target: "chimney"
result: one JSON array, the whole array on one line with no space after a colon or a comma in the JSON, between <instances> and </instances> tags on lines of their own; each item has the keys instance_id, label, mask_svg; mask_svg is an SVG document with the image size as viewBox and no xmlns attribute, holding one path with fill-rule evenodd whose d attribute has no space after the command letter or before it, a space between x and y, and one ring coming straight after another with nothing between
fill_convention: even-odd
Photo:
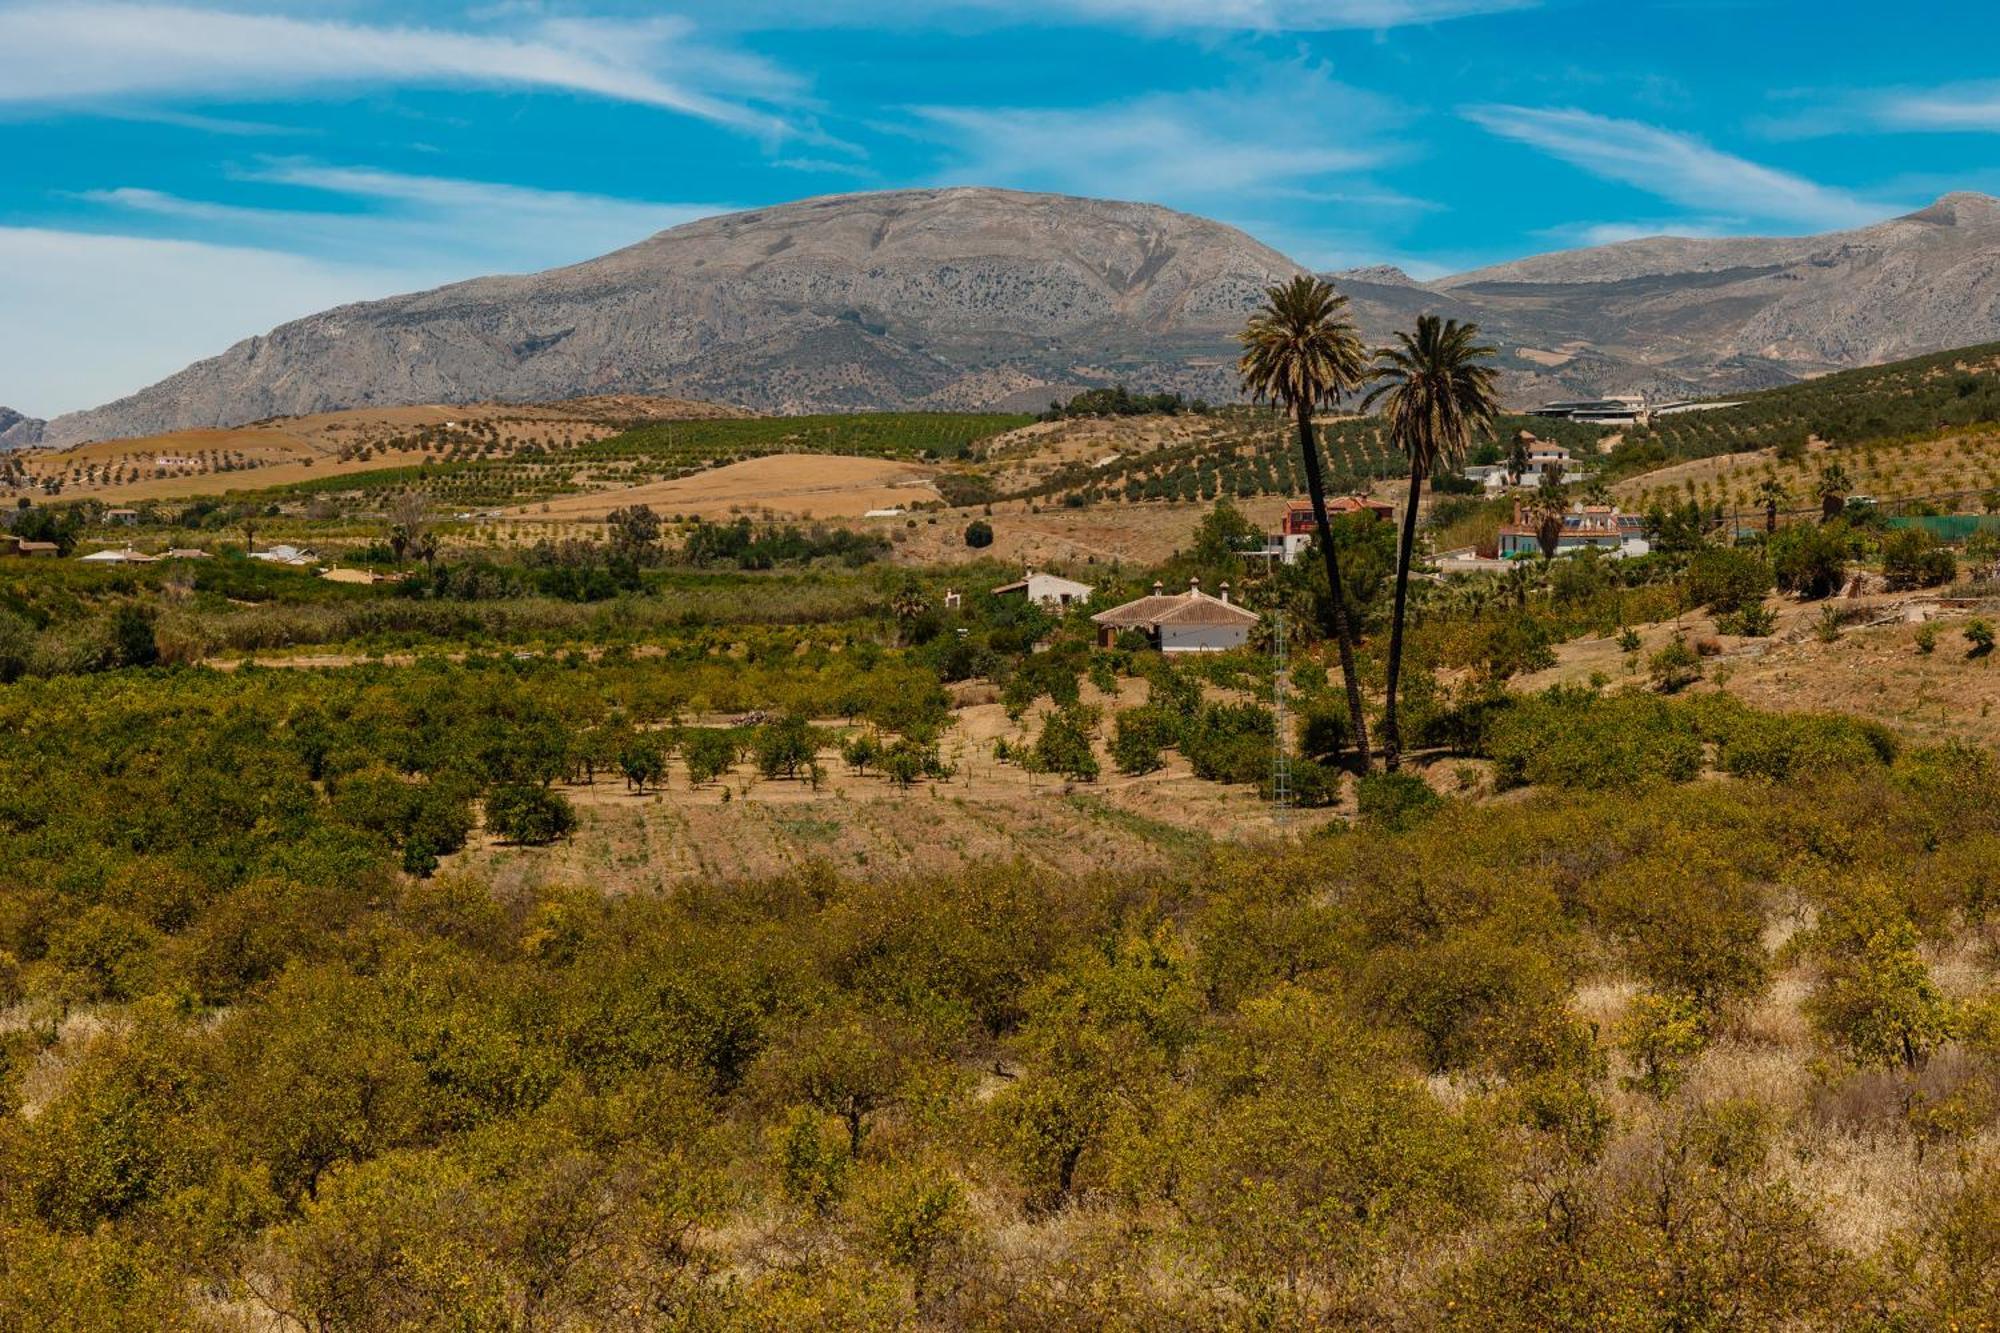
<instances>
[{"instance_id":1,"label":"chimney","mask_svg":"<svg viewBox=\"0 0 2000 1333\"><path fill-rule=\"evenodd\" d=\"M1225 604L1230 603L1230 583L1225 579L1219 586L1220 596L1220 600Z\"/></svg>"},{"instance_id":2,"label":"chimney","mask_svg":"<svg viewBox=\"0 0 2000 1333\"><path fill-rule=\"evenodd\" d=\"M1156 597L1163 595L1163 583L1157 580L1152 586L1152 595Z\"/></svg>"},{"instance_id":3,"label":"chimney","mask_svg":"<svg viewBox=\"0 0 2000 1333\"><path fill-rule=\"evenodd\" d=\"M1198 576L1190 576L1189 583L1189 595L1198 594L1200 590L1200 581Z\"/></svg>"}]
</instances>

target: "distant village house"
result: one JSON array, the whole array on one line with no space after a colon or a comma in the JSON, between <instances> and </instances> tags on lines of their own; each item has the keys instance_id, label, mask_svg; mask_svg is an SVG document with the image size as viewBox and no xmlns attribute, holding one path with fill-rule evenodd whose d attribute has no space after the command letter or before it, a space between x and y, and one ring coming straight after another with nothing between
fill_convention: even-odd
<instances>
[{"instance_id":1,"label":"distant village house","mask_svg":"<svg viewBox=\"0 0 2000 1333\"><path fill-rule=\"evenodd\" d=\"M1309 547L1318 529L1311 502L1295 500L1288 502L1277 533L1266 535L1264 548L1245 553L1250 556L1276 560L1289 566ZM1347 495L1328 499L1326 505L1329 520L1333 521L1353 514L1366 513L1378 519L1393 519L1394 505L1357 495Z\"/></svg>"},{"instance_id":2,"label":"distant village house","mask_svg":"<svg viewBox=\"0 0 2000 1333\"><path fill-rule=\"evenodd\" d=\"M1592 547L1619 558L1643 555L1650 551L1641 515L1623 513L1614 506L1574 504L1563 516L1556 555ZM1517 502L1512 521L1499 529L1497 556L1502 559L1541 554L1538 516L1527 507Z\"/></svg>"},{"instance_id":3,"label":"distant village house","mask_svg":"<svg viewBox=\"0 0 2000 1333\"><path fill-rule=\"evenodd\" d=\"M1152 647L1164 653L1217 652L1242 647L1261 617L1229 600L1229 583L1222 583L1219 598L1202 592L1196 577L1185 593L1166 595L1161 584L1155 582L1152 594L1092 616L1101 646L1112 647L1121 634L1131 630L1145 635Z\"/></svg>"},{"instance_id":4,"label":"distant village house","mask_svg":"<svg viewBox=\"0 0 2000 1333\"><path fill-rule=\"evenodd\" d=\"M992 589L992 594L997 597L1021 596L1031 603L1046 606L1065 607L1074 604L1088 604L1092 590L1089 585L1028 569L1022 579Z\"/></svg>"}]
</instances>

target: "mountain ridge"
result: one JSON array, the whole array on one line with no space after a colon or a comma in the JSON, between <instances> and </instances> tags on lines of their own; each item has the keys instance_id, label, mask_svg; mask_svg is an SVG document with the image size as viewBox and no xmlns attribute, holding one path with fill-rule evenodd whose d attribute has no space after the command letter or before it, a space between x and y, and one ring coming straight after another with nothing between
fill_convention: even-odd
<instances>
[{"instance_id":1,"label":"mountain ridge","mask_svg":"<svg viewBox=\"0 0 2000 1333\"><path fill-rule=\"evenodd\" d=\"M487 277L322 312L257 335L120 400L36 425L0 425L54 445L354 407L481 400L546 401L607 392L708 399L768 411L1038 406L1077 389L1113 382L1218 399L1235 397L1234 335L1266 285L1308 270L1238 228L1155 205L968 187L824 196L690 222L592 260L532 274ZM1673 395L1732 392L2000 336L2000 199L1957 191L1916 212L1848 232L1797 238L1652 238L1536 256L1424 283L1384 265L1334 275L1371 343L1425 310L1478 321L1497 346L1508 398L1637 391Z\"/></svg>"}]
</instances>

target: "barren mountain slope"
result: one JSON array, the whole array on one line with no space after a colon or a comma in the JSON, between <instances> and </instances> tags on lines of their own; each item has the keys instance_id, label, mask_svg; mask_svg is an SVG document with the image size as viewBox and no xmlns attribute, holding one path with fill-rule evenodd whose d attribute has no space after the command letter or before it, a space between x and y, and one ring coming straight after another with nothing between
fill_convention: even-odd
<instances>
[{"instance_id":1,"label":"barren mountain slope","mask_svg":"<svg viewBox=\"0 0 2000 1333\"><path fill-rule=\"evenodd\" d=\"M1814 237L1726 239L1655 238L1528 259L1442 280L1436 290L1478 308L1512 345L1558 349L1578 341L1598 356L1627 366L1633 380L1725 391L1767 386L1822 371L1860 366L1992 339L2000 332L2000 201L1978 194L1954 194L1919 212L1854 231Z\"/></svg>"},{"instance_id":2,"label":"barren mountain slope","mask_svg":"<svg viewBox=\"0 0 2000 1333\"><path fill-rule=\"evenodd\" d=\"M554 399L582 393L655 393L744 403L768 410L981 405L1012 393L1045 402L1051 387L1117 375L1136 384L1219 394L1228 388L1232 336L1263 285L1299 270L1292 262L1229 227L1155 207L973 188L824 198L696 222L587 263L532 276L483 278L420 294L340 308L277 328L122 401L51 421L46 438L57 443L391 402Z\"/></svg>"},{"instance_id":3,"label":"barren mountain slope","mask_svg":"<svg viewBox=\"0 0 2000 1333\"><path fill-rule=\"evenodd\" d=\"M603 392L660 394L736 403L761 411L1040 406L1079 387L1114 383L1234 399L1234 335L1264 285L1302 270L1235 228L1149 205L961 187L829 197L694 222L587 263L539 274L478 279L437 290L340 308L282 326L116 403L50 421L42 437L55 445L355 407L425 402L542 401ZM1505 393L1518 405L1561 394L1739 392L1846 367L2000 338L2000 200L1957 193L1909 216L1833 236L1774 239L1652 239L1528 259L1422 285L1387 267L1335 275L1371 344L1426 310L1477 321L1499 350Z\"/></svg>"}]
</instances>

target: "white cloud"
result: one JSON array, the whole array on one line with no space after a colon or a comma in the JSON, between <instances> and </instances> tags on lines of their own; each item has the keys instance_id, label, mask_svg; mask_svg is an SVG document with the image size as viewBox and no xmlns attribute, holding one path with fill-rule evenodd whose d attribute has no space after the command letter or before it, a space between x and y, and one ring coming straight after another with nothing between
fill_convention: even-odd
<instances>
[{"instance_id":1,"label":"white cloud","mask_svg":"<svg viewBox=\"0 0 2000 1333\"><path fill-rule=\"evenodd\" d=\"M126 231L141 217L149 230L186 228L197 240L25 228L0 231L0 384L0 404L44 416L108 401L272 326L337 304L426 288L495 271L530 271L588 258L639 241L656 231L729 209L721 205L660 203L295 161L274 161L248 174L260 183L287 186L365 204L360 210L243 207L130 186L89 192L77 198L112 212Z\"/></svg>"},{"instance_id":2,"label":"white cloud","mask_svg":"<svg viewBox=\"0 0 2000 1333\"><path fill-rule=\"evenodd\" d=\"M192 360L219 352L249 333L341 303L392 294L435 279L419 272L333 263L252 248L26 228L0 228L0 271L9 275L0 288L0 403L41 417L92 406L179 370Z\"/></svg>"},{"instance_id":3,"label":"white cloud","mask_svg":"<svg viewBox=\"0 0 2000 1333\"><path fill-rule=\"evenodd\" d=\"M1288 68L1246 89L1150 95L1123 102L1076 108L984 108L931 106L916 109L931 134L951 145L950 179L956 182L1023 186L1186 206L1253 193L1294 191L1339 175L1345 184L1391 157L1394 149L1380 137L1393 115L1379 100L1309 70Z\"/></svg>"},{"instance_id":4,"label":"white cloud","mask_svg":"<svg viewBox=\"0 0 2000 1333\"><path fill-rule=\"evenodd\" d=\"M1951 85L1928 91L1907 91L1884 95L1873 103L1873 118L1882 128L1919 131L2000 132L2000 83L1987 82Z\"/></svg>"},{"instance_id":5,"label":"white cloud","mask_svg":"<svg viewBox=\"0 0 2000 1333\"><path fill-rule=\"evenodd\" d=\"M1049 0L1032 8L1090 18L1128 20L1151 26L1268 31L1308 31L1342 29L1385 29L1534 7L1539 0Z\"/></svg>"},{"instance_id":6,"label":"white cloud","mask_svg":"<svg viewBox=\"0 0 2000 1333\"><path fill-rule=\"evenodd\" d=\"M586 259L638 242L657 231L730 210L725 204L656 202L324 164L303 160L272 160L241 178L365 202L365 209L271 208L223 204L131 186L87 192L79 198L108 208L198 226L202 240L221 240L351 262L376 262L384 255L457 277L502 270L535 270Z\"/></svg>"},{"instance_id":7,"label":"white cloud","mask_svg":"<svg viewBox=\"0 0 2000 1333\"><path fill-rule=\"evenodd\" d=\"M1897 209L1720 151L1695 138L1634 121L1618 120L1582 111L1497 105L1469 108L1464 115L1495 135L1532 146L1598 177L1626 184L1677 204L1706 212L1818 228L1853 227L1876 221Z\"/></svg>"},{"instance_id":8,"label":"white cloud","mask_svg":"<svg viewBox=\"0 0 2000 1333\"><path fill-rule=\"evenodd\" d=\"M559 90L662 108L774 138L790 132L782 119L746 104L743 98L784 96L795 90L788 77L752 58L699 46L685 20L671 18L627 23L573 21L547 22L514 36L411 26L385 26L149 3L42 2L0 9L0 103L82 105L103 101L214 98L236 101L316 89L389 83L531 88Z\"/></svg>"},{"instance_id":9,"label":"white cloud","mask_svg":"<svg viewBox=\"0 0 2000 1333\"><path fill-rule=\"evenodd\" d=\"M792 0L710 0L701 6L705 18L717 24L749 28L893 24L1010 25L1029 23L1086 23L1197 31L1303 32L1351 29L1382 30L1537 7L1542 0L939 0L917 7L900 0L831 0L803 9Z\"/></svg>"}]
</instances>

